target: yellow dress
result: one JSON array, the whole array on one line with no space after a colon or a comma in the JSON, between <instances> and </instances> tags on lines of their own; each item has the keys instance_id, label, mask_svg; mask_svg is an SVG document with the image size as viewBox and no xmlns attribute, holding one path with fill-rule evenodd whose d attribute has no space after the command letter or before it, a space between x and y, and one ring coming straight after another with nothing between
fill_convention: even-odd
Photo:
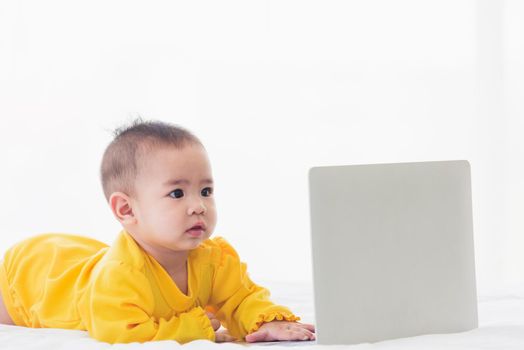
<instances>
[{"instance_id":1,"label":"yellow dress","mask_svg":"<svg viewBox=\"0 0 524 350\"><path fill-rule=\"evenodd\" d=\"M297 321L301 319L284 306L274 304L269 298L270 294L267 289L252 282L246 271L247 267L240 259L233 247L222 237L207 239L189 253L187 265L188 275L188 295L182 293L162 266L141 248L126 231L122 230L111 246L87 237L56 233L43 234L21 241L6 252L0 266L0 291L9 314L17 326L87 330L91 337L109 343L141 342L155 340L175 340L182 344L197 339L215 340L215 333L205 312L212 311L232 336L241 339L258 329L262 323L277 320Z\"/></svg>"}]
</instances>

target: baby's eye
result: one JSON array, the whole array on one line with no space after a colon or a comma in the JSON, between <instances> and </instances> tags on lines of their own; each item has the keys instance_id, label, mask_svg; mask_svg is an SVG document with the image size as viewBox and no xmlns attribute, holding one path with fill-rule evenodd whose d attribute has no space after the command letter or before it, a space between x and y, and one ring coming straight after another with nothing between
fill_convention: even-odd
<instances>
[{"instance_id":1,"label":"baby's eye","mask_svg":"<svg viewBox=\"0 0 524 350\"><path fill-rule=\"evenodd\" d=\"M177 189L175 190L171 192L170 191L170 196L173 193L175 193L174 198L181 198L184 194L182 190L181 189Z\"/></svg>"},{"instance_id":2,"label":"baby's eye","mask_svg":"<svg viewBox=\"0 0 524 350\"><path fill-rule=\"evenodd\" d=\"M213 188L209 187L207 187L202 190L202 195L206 196L206 193L208 193L207 197L208 196L210 196L213 192Z\"/></svg>"}]
</instances>

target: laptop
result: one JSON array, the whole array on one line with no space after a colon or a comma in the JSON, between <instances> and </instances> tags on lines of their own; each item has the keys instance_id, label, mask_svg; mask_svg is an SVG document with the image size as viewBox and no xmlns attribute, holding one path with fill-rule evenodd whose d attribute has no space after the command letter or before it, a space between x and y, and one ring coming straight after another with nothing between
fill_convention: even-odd
<instances>
[{"instance_id":1,"label":"laptop","mask_svg":"<svg viewBox=\"0 0 524 350\"><path fill-rule=\"evenodd\" d=\"M478 328L472 213L470 167L467 160L384 164L328 166L312 167L309 172L309 188L315 315L316 341L290 341L255 343L261 345L359 344L429 334L461 332Z\"/></svg>"}]
</instances>

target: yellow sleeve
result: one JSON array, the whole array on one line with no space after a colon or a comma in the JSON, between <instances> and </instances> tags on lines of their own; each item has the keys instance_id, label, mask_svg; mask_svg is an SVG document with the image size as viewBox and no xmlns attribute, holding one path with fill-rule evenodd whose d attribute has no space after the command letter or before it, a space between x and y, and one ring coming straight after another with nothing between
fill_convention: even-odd
<instances>
[{"instance_id":1,"label":"yellow sleeve","mask_svg":"<svg viewBox=\"0 0 524 350\"><path fill-rule=\"evenodd\" d=\"M252 282L247 273L247 265L240 261L238 254L230 244L222 237L217 237L213 240L218 243L222 251L220 261L214 276L212 291L209 303L216 316L224 325L232 336L242 339L247 335L255 331L265 322L276 320L296 321L301 319L296 316L286 307L274 304L269 298L270 293L267 289Z\"/></svg>"},{"instance_id":2,"label":"yellow sleeve","mask_svg":"<svg viewBox=\"0 0 524 350\"><path fill-rule=\"evenodd\" d=\"M200 306L196 307L167 319L153 317L154 303L154 297L148 280L144 274L136 268L121 262L113 261L107 263L99 272L79 304L79 308L86 328L91 336L98 340L110 343L118 343L141 342L156 340L174 340L182 344L197 339L207 339L215 342L215 333L208 317Z\"/></svg>"}]
</instances>

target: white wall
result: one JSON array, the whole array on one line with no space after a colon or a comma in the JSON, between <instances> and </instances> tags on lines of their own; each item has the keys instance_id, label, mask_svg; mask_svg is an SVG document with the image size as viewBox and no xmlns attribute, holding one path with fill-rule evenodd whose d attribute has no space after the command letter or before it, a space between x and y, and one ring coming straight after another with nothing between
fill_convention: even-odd
<instances>
[{"instance_id":1,"label":"white wall","mask_svg":"<svg viewBox=\"0 0 524 350\"><path fill-rule=\"evenodd\" d=\"M195 132L205 142L213 165L219 218L215 234L227 237L238 250L255 280L307 280L311 279L307 171L310 166L323 165L456 159L468 159L472 163L477 277L480 291L524 282L520 210L522 206L522 120L523 66L522 25L523 5L517 1L498 2L490 1L205 1L180 2L96 1L81 3L68 1L6 1L0 2L0 112L2 135L0 139L1 249L19 240L41 232L65 232L88 235L110 243L120 229L104 200L97 172L104 148L111 140L110 130L140 113L145 118L160 119L180 124Z\"/></svg>"},{"instance_id":2,"label":"white wall","mask_svg":"<svg viewBox=\"0 0 524 350\"><path fill-rule=\"evenodd\" d=\"M524 280L524 198L524 84L524 24L522 20L524 15L524 2L515 0L507 0L503 12L504 23L503 30L504 53L503 60L503 111L507 121L507 135L505 144L507 159L507 167L505 172L507 187L507 229L500 235L505 244L502 250L504 258L503 277L508 284L522 284Z\"/></svg>"}]
</instances>

